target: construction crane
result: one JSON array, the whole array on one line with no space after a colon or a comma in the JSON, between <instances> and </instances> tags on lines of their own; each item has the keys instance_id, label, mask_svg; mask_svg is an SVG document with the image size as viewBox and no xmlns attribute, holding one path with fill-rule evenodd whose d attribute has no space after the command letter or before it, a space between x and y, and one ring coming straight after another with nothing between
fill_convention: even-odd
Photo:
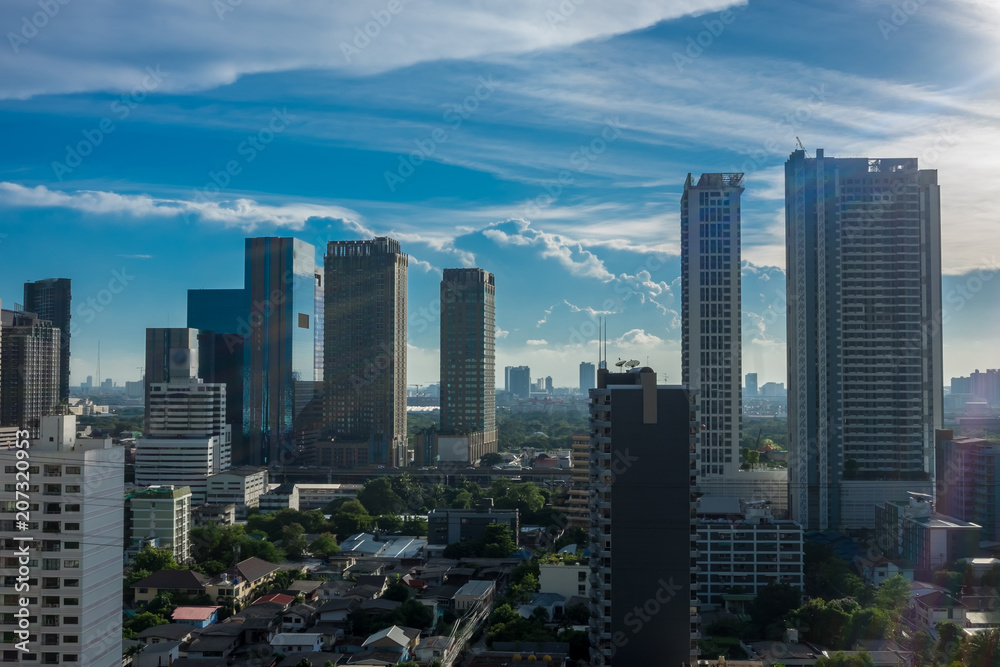
<instances>
[{"instance_id":1,"label":"construction crane","mask_svg":"<svg viewBox=\"0 0 1000 667\"><path fill-rule=\"evenodd\" d=\"M806 157L810 157L808 152L804 147L803 143L801 141L798 136L796 136L796 140L798 148L804 152L806 156Z\"/></svg>"}]
</instances>

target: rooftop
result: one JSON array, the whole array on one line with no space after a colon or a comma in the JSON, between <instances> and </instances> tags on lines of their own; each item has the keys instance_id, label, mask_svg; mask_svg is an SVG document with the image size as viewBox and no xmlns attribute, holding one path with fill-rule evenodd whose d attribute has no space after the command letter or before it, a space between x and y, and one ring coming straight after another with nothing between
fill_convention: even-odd
<instances>
[{"instance_id":1,"label":"rooftop","mask_svg":"<svg viewBox=\"0 0 1000 667\"><path fill-rule=\"evenodd\" d=\"M218 606L182 606L176 608L173 613L171 618L175 621L189 620L192 621L207 621L221 608Z\"/></svg>"}]
</instances>

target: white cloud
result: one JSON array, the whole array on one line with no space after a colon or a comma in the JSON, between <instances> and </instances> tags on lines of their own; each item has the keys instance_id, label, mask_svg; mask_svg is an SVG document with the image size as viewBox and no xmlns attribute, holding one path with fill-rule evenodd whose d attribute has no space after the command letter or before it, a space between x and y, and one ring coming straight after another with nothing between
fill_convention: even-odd
<instances>
[{"instance_id":1,"label":"white cloud","mask_svg":"<svg viewBox=\"0 0 1000 667\"><path fill-rule=\"evenodd\" d=\"M50 189L44 186L28 187L8 182L0 182L0 205L30 208L65 208L89 214L106 216L117 215L138 219L186 218L251 231L262 225L272 225L294 230L301 229L309 218L330 218L341 219L349 226L364 229L356 220L361 216L353 210L336 206L305 204L268 205L246 198L213 202L202 202L179 199L155 198L145 194L120 194L112 192L85 190L66 192Z\"/></svg>"},{"instance_id":2,"label":"white cloud","mask_svg":"<svg viewBox=\"0 0 1000 667\"><path fill-rule=\"evenodd\" d=\"M386 1L342 0L332 3L321 0L252 3L233 0L153 0L143 3L143 12L135 12L129 0L92 0L84 5L59 3L56 14L15 51L16 65L5 68L4 98L100 90L127 91L142 82L145 66L160 66L167 75L160 89L170 92L209 88L227 84L246 74L297 69L332 69L365 74L441 59L469 59L497 53L525 53L638 30L663 20L688 14L720 10L734 4L734 0L623 0L587 4L510 0L501 3L469 2L462 0L406 0L397 14L390 14ZM40 10L37 0L8 0L0 4L0 25L15 27Z\"/></svg>"},{"instance_id":3,"label":"white cloud","mask_svg":"<svg viewBox=\"0 0 1000 667\"><path fill-rule=\"evenodd\" d=\"M664 343L665 340L653 334L647 333L644 329L639 328L628 331L613 341L615 345L621 347L634 347L643 348L659 346Z\"/></svg>"},{"instance_id":4,"label":"white cloud","mask_svg":"<svg viewBox=\"0 0 1000 667\"><path fill-rule=\"evenodd\" d=\"M511 331L503 330L500 326L496 326L495 333L495 338L498 340L506 339L509 335Z\"/></svg>"},{"instance_id":5,"label":"white cloud","mask_svg":"<svg viewBox=\"0 0 1000 667\"><path fill-rule=\"evenodd\" d=\"M549 344L545 339L530 339L526 341L526 345L535 346L545 346Z\"/></svg>"},{"instance_id":6,"label":"white cloud","mask_svg":"<svg viewBox=\"0 0 1000 667\"><path fill-rule=\"evenodd\" d=\"M533 246L538 248L540 257L544 259L554 259L567 269L571 275L578 277L596 278L602 281L609 281L615 277L609 272L602 261L592 252L585 249L581 243L563 236L542 231L531 227L530 223L522 219L515 219L493 224L482 232L483 236L502 246Z\"/></svg>"}]
</instances>

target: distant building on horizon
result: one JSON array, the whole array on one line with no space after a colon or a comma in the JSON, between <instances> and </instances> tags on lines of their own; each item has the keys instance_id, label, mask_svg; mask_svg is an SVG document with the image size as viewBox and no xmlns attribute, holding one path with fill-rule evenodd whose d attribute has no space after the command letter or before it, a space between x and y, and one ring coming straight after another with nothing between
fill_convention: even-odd
<instances>
[{"instance_id":1,"label":"distant building on horizon","mask_svg":"<svg viewBox=\"0 0 1000 667\"><path fill-rule=\"evenodd\" d=\"M745 387L745 397L750 398L756 398L758 395L758 373L749 373L744 377L746 378Z\"/></svg>"},{"instance_id":2,"label":"distant building on horizon","mask_svg":"<svg viewBox=\"0 0 1000 667\"><path fill-rule=\"evenodd\" d=\"M440 429L438 435L438 456L443 460L472 462L497 449L495 394L495 313L496 290L494 274L478 268L444 269L440 289Z\"/></svg>"},{"instance_id":3,"label":"distant building on horizon","mask_svg":"<svg viewBox=\"0 0 1000 667\"><path fill-rule=\"evenodd\" d=\"M59 398L62 403L69 399L71 348L71 279L63 278L53 278L24 283L23 311L37 314L40 319L50 321L52 325L60 330L60 365Z\"/></svg>"},{"instance_id":4,"label":"distant building on horizon","mask_svg":"<svg viewBox=\"0 0 1000 667\"><path fill-rule=\"evenodd\" d=\"M873 505L907 499L908 492L932 493L935 468L934 433L942 421L942 391L940 197L936 170L919 170L917 158L830 158L819 148L813 158L796 149L785 164L789 457L789 504L792 517L807 530L874 528Z\"/></svg>"},{"instance_id":5,"label":"distant building on horizon","mask_svg":"<svg viewBox=\"0 0 1000 667\"><path fill-rule=\"evenodd\" d=\"M579 388L582 393L586 394L591 389L596 388L596 364L589 362L581 362L579 369Z\"/></svg>"},{"instance_id":6,"label":"distant building on horizon","mask_svg":"<svg viewBox=\"0 0 1000 667\"><path fill-rule=\"evenodd\" d=\"M407 462L406 370L407 360L407 295L408 255L402 253L399 242L386 236L369 240L328 242L324 264L325 277L323 390L324 394L323 416L324 436L343 441L368 443L370 463L404 466Z\"/></svg>"},{"instance_id":7,"label":"distant building on horizon","mask_svg":"<svg viewBox=\"0 0 1000 667\"><path fill-rule=\"evenodd\" d=\"M530 397L531 388L530 367L526 366L519 366L515 367L508 367L509 385L509 391L512 397L526 399Z\"/></svg>"}]
</instances>

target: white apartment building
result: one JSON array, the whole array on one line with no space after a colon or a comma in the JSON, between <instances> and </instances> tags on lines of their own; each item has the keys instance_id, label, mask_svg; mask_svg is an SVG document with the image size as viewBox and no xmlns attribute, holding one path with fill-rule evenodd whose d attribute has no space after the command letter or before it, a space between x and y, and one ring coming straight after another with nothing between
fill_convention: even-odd
<instances>
[{"instance_id":1,"label":"white apartment building","mask_svg":"<svg viewBox=\"0 0 1000 667\"><path fill-rule=\"evenodd\" d=\"M149 386L149 422L146 436L136 443L136 485L158 485L187 486L191 487L193 504L205 504L207 492L207 478L229 468L231 464L231 426L225 423L226 387L224 383L205 383L195 376L166 383L154 383Z\"/></svg>"},{"instance_id":2,"label":"white apartment building","mask_svg":"<svg viewBox=\"0 0 1000 667\"><path fill-rule=\"evenodd\" d=\"M127 498L126 505L129 511L131 532L128 552L133 555L137 553L147 544L159 548L168 548L172 550L174 558L178 563L186 563L190 558L191 500L193 495L189 487L156 486L137 491Z\"/></svg>"},{"instance_id":3,"label":"white apartment building","mask_svg":"<svg viewBox=\"0 0 1000 667\"><path fill-rule=\"evenodd\" d=\"M702 497L698 512L697 535L697 549L701 553L698 596L702 605L724 605L723 595L731 592L734 587L741 587L744 594L753 595L770 583L786 583L801 589L803 585L803 528L795 521L774 519L764 501L740 502L735 499Z\"/></svg>"},{"instance_id":4,"label":"white apartment building","mask_svg":"<svg viewBox=\"0 0 1000 667\"><path fill-rule=\"evenodd\" d=\"M246 519L248 508L258 507L260 498L267 490L268 475L266 470L250 466L244 466L224 471L210 476L207 480L207 503L213 505L221 505L234 504L236 507L237 519Z\"/></svg>"},{"instance_id":5,"label":"white apartment building","mask_svg":"<svg viewBox=\"0 0 1000 667\"><path fill-rule=\"evenodd\" d=\"M40 437L27 448L0 449L4 495L0 508L0 541L4 546L0 567L4 590L0 607L0 630L6 635L18 629L15 614L20 613L20 597L28 599L29 634L26 652L18 649L14 641L3 644L0 661L30 665L67 664L85 667L120 667L122 658L122 620L124 449L112 446L110 440L76 439L76 416L43 416L40 421ZM19 556L14 555L24 544L29 548L27 580L19 583ZM16 498L27 503L30 516L26 530L19 530ZM27 490L16 486L25 479L17 472L28 473ZM14 493L19 490L28 495L27 501ZM27 451L27 458L18 458L21 451ZM34 538L29 542L18 541L26 537ZM27 591L16 588L27 583Z\"/></svg>"}]
</instances>

